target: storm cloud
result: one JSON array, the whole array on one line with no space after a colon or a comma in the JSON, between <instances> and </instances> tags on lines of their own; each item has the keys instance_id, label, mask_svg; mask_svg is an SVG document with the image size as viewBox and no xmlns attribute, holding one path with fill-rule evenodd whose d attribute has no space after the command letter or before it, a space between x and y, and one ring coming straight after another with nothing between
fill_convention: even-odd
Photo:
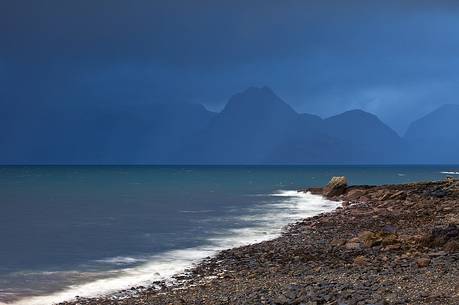
<instances>
[{"instance_id":1,"label":"storm cloud","mask_svg":"<svg viewBox=\"0 0 459 305\"><path fill-rule=\"evenodd\" d=\"M373 112L402 134L411 121L445 103L457 103L459 75L459 5L454 1L183 1L123 1L119 0L79 1L17 1L0 2L0 100L10 117L57 106L70 109L84 103L128 105L148 101L201 103L211 110L220 110L230 95L251 86L269 86L298 111L328 116L347 110L357 108Z\"/></svg>"}]
</instances>

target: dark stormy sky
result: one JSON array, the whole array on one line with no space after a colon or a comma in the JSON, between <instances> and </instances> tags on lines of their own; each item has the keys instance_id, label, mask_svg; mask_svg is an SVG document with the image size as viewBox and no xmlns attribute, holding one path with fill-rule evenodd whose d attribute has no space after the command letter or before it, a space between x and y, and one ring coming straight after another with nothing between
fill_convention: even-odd
<instances>
[{"instance_id":1,"label":"dark stormy sky","mask_svg":"<svg viewBox=\"0 0 459 305\"><path fill-rule=\"evenodd\" d=\"M48 0L1 0L0 5L0 101L6 109L15 108L25 112L59 105L70 109L80 103L129 104L148 101L177 102L198 102L213 110L220 110L229 96L250 86L268 85L297 110L327 116L350 109L359 108L375 113L397 130L402 132L409 122L445 103L459 103L459 3L455 1L246 1L228 1L80 0L76 1Z\"/></svg>"}]
</instances>

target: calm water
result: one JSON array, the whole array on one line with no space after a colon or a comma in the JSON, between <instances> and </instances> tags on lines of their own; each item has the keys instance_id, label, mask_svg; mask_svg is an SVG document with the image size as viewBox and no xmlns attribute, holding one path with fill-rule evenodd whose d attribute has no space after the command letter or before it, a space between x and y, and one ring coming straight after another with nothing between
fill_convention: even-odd
<instances>
[{"instance_id":1,"label":"calm water","mask_svg":"<svg viewBox=\"0 0 459 305\"><path fill-rule=\"evenodd\" d=\"M93 295L168 277L173 273L182 271L192 263L221 249L241 245L274 237L287 222L335 208L335 204L316 197L295 193L298 188L324 185L333 175L346 175L352 184L382 184L443 179L448 171L459 175L459 166L385 166L381 167L351 166L253 166L225 167L211 166L204 167L182 166L165 167L155 166L41 166L31 167L0 167L0 302L20 304L44 304L78 295Z\"/></svg>"}]
</instances>

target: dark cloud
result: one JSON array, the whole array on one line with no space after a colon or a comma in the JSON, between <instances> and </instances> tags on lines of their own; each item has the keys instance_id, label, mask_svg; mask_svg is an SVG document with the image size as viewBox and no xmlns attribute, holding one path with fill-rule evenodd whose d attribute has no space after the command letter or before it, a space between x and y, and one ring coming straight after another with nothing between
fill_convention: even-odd
<instances>
[{"instance_id":1,"label":"dark cloud","mask_svg":"<svg viewBox=\"0 0 459 305\"><path fill-rule=\"evenodd\" d=\"M149 100L179 100L201 102L213 109L220 109L228 96L250 85L269 85L299 111L318 113L325 116L356 107L374 112L399 130L403 130L409 121L443 103L456 103L459 62L456 55L459 51L459 6L456 1L165 1L136 0L26 1L18 0L0 2L0 76L3 86L0 90L5 103L42 104L67 104L88 102L127 103Z\"/></svg>"}]
</instances>

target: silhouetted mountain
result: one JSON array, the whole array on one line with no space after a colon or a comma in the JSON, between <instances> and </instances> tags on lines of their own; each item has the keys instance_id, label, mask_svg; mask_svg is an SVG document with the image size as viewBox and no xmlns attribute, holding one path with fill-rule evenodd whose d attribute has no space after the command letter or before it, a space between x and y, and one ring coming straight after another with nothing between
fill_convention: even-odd
<instances>
[{"instance_id":1,"label":"silhouetted mountain","mask_svg":"<svg viewBox=\"0 0 459 305\"><path fill-rule=\"evenodd\" d=\"M252 87L241 93L232 96L221 113L215 116L207 128L189 141L175 158L176 162L207 163L260 163L269 162L269 155L273 149L285 135L289 125L299 115L287 104L266 87L262 88L256 88Z\"/></svg>"},{"instance_id":2,"label":"silhouetted mountain","mask_svg":"<svg viewBox=\"0 0 459 305\"><path fill-rule=\"evenodd\" d=\"M113 163L248 164L344 163L451 162L459 162L459 126L456 122L459 115L459 105L446 105L413 123L403 139L374 115L360 110L353 110L324 119L310 114L299 114L267 87L259 88L253 87L231 97L221 113L210 112L200 105L184 103L140 103L121 106L94 104L75 105L74 109L38 106L36 113L29 112L12 120L9 114L1 114L1 129L12 131L0 134L0 162L9 163ZM16 108L17 113L21 115L21 108Z\"/></svg>"},{"instance_id":3,"label":"silhouetted mountain","mask_svg":"<svg viewBox=\"0 0 459 305\"><path fill-rule=\"evenodd\" d=\"M296 119L291 121L288 129L284 137L281 142L277 144L271 155L272 162L277 163L334 163L341 162L346 145L343 141L326 132L326 125L324 120L317 116L308 114L299 114Z\"/></svg>"},{"instance_id":4,"label":"silhouetted mountain","mask_svg":"<svg viewBox=\"0 0 459 305\"><path fill-rule=\"evenodd\" d=\"M324 120L317 116L306 114L298 114L268 88L251 88L230 98L229 102L221 113L215 117L207 128L188 143L176 157L175 161L180 162L184 161L194 163L298 163L389 162L395 159L395 151L399 151L400 137L391 129L385 125L375 116L362 111L352 111Z\"/></svg>"},{"instance_id":5,"label":"silhouetted mountain","mask_svg":"<svg viewBox=\"0 0 459 305\"><path fill-rule=\"evenodd\" d=\"M396 161L400 151L401 143L401 139L397 133L381 121L377 116L361 110L352 110L329 118L325 120L325 132L341 140L346 143L345 162L372 163L377 162L384 163Z\"/></svg>"},{"instance_id":6,"label":"silhouetted mountain","mask_svg":"<svg viewBox=\"0 0 459 305\"><path fill-rule=\"evenodd\" d=\"M360 110L353 110L323 120L316 116L304 114L299 116L297 120L292 122L291 128L283 144L279 146L275 154L275 160L279 163L286 162L303 163L384 163L396 161L402 140L395 132L383 123L375 116Z\"/></svg>"},{"instance_id":7,"label":"silhouetted mountain","mask_svg":"<svg viewBox=\"0 0 459 305\"><path fill-rule=\"evenodd\" d=\"M455 163L459 162L459 105L455 104L449 104L441 107L412 123L405 134L406 145L409 152L409 157L414 161L424 163Z\"/></svg>"}]
</instances>

